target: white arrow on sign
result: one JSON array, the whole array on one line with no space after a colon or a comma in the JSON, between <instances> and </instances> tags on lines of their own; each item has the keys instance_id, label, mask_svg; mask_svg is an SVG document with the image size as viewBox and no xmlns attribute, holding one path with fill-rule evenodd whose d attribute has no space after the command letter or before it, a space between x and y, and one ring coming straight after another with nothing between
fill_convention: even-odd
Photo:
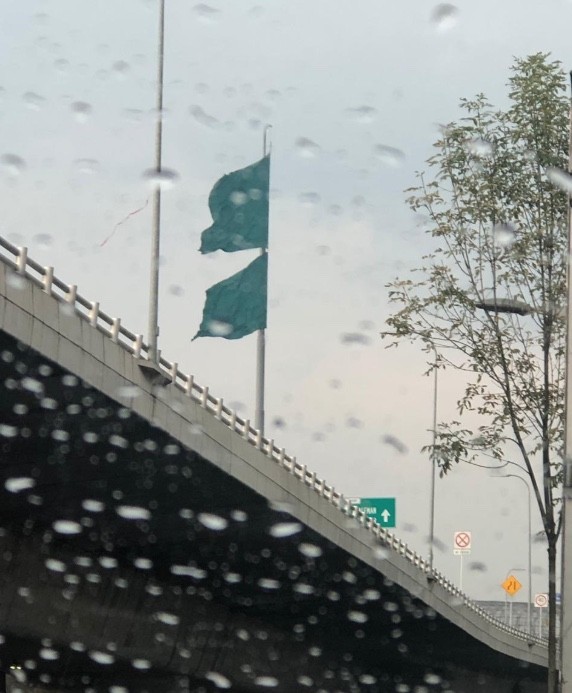
<instances>
[{"instance_id":1,"label":"white arrow on sign","mask_svg":"<svg viewBox=\"0 0 572 693\"><path fill-rule=\"evenodd\" d=\"M381 514L381 515L383 519L384 523L388 523L391 514L386 508Z\"/></svg>"}]
</instances>

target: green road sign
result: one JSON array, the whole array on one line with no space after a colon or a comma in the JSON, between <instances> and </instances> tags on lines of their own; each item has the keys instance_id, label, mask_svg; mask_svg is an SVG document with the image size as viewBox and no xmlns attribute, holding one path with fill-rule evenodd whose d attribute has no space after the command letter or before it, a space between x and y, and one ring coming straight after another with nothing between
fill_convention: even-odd
<instances>
[{"instance_id":1,"label":"green road sign","mask_svg":"<svg viewBox=\"0 0 572 693\"><path fill-rule=\"evenodd\" d=\"M394 528L396 525L396 498L349 498L351 503L358 506L365 512L367 516L373 517L382 527Z\"/></svg>"}]
</instances>

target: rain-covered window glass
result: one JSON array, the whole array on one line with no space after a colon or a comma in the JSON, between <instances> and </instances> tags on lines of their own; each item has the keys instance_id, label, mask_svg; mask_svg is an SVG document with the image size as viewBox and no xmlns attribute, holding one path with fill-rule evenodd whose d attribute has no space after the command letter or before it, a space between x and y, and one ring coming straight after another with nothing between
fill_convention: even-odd
<instances>
[{"instance_id":1,"label":"rain-covered window glass","mask_svg":"<svg viewBox=\"0 0 572 693\"><path fill-rule=\"evenodd\" d=\"M0 6L0 625L0 690L105 693L259 691L331 693L530 692L571 693L572 531L564 521L570 436L566 428L569 255L571 2L491 2L240 0L5 0Z\"/></svg>"}]
</instances>

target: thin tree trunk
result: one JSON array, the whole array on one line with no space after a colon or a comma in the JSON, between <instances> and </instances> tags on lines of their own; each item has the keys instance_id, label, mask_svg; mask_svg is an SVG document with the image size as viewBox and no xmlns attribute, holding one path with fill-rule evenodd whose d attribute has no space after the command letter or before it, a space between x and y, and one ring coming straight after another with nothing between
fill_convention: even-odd
<instances>
[{"instance_id":1,"label":"thin tree trunk","mask_svg":"<svg viewBox=\"0 0 572 693\"><path fill-rule=\"evenodd\" d=\"M553 536L548 537L548 562L549 580L548 613L548 693L558 693L558 678L556 645L557 647L556 627L556 538L553 531Z\"/></svg>"}]
</instances>

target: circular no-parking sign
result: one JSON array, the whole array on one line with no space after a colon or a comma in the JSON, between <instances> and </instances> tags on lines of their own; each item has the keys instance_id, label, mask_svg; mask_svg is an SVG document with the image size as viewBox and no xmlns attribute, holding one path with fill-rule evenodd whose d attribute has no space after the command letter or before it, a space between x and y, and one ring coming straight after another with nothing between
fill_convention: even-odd
<instances>
[{"instance_id":1,"label":"circular no-parking sign","mask_svg":"<svg viewBox=\"0 0 572 693\"><path fill-rule=\"evenodd\" d=\"M544 593L540 593L535 595L534 600L534 605L539 608L544 608L548 606L548 595Z\"/></svg>"},{"instance_id":2,"label":"circular no-parking sign","mask_svg":"<svg viewBox=\"0 0 572 693\"><path fill-rule=\"evenodd\" d=\"M471 532L467 531L458 531L454 533L454 549L464 549L466 550L471 548Z\"/></svg>"}]
</instances>

